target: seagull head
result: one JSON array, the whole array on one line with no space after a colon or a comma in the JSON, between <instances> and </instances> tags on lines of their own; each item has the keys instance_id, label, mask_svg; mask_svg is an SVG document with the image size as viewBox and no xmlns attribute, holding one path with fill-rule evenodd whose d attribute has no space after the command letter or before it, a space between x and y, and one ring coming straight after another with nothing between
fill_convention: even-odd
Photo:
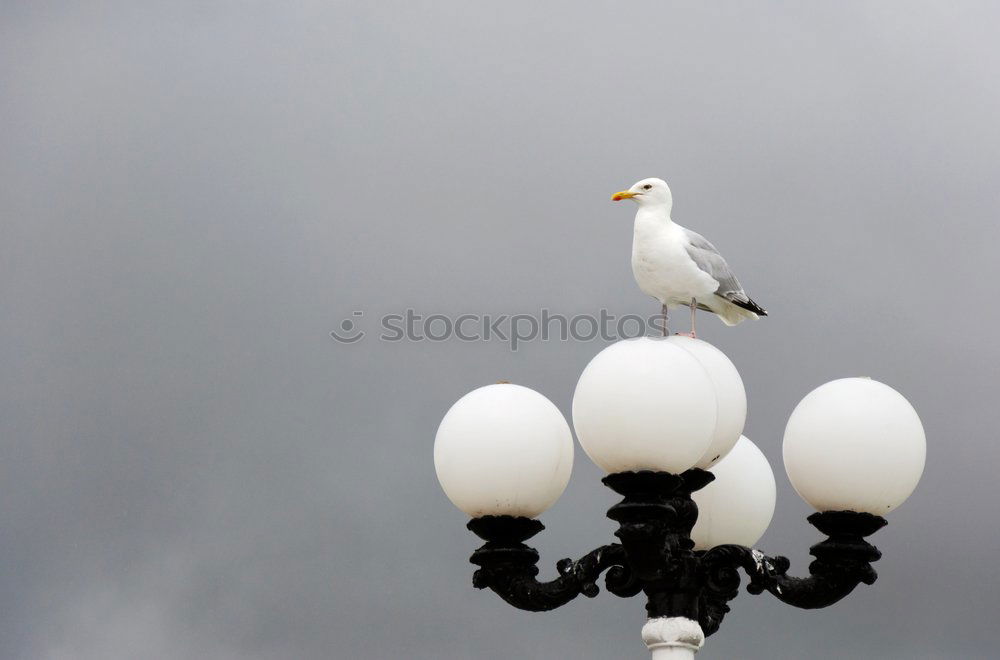
<instances>
[{"instance_id":1,"label":"seagull head","mask_svg":"<svg viewBox=\"0 0 1000 660\"><path fill-rule=\"evenodd\" d=\"M664 206L669 208L672 204L672 194L666 182L658 178L647 178L636 183L626 191L617 192L612 197L613 202L627 199L631 199L643 207Z\"/></svg>"}]
</instances>

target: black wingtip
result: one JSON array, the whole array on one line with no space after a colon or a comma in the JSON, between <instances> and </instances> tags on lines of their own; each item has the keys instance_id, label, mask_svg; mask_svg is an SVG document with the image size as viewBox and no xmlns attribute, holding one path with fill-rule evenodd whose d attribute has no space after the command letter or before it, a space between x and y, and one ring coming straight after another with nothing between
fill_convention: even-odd
<instances>
[{"instance_id":1,"label":"black wingtip","mask_svg":"<svg viewBox=\"0 0 1000 660\"><path fill-rule=\"evenodd\" d=\"M768 316L767 311L765 310L752 300L748 298L747 302L732 300L730 302L735 305L746 310L754 313L761 317Z\"/></svg>"}]
</instances>

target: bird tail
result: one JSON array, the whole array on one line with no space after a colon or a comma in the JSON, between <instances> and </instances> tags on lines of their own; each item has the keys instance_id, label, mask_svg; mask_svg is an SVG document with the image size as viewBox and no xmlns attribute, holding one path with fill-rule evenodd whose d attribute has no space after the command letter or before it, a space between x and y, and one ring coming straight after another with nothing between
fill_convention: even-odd
<instances>
[{"instance_id":1,"label":"bird tail","mask_svg":"<svg viewBox=\"0 0 1000 660\"><path fill-rule=\"evenodd\" d=\"M722 298L726 302L722 305L722 309L716 310L717 315L726 325L731 326L736 325L747 319L756 319L762 316L767 316L767 312L752 300L748 298L746 302Z\"/></svg>"},{"instance_id":2,"label":"bird tail","mask_svg":"<svg viewBox=\"0 0 1000 660\"><path fill-rule=\"evenodd\" d=\"M768 316L767 312L754 301L748 297L746 301L734 300L729 301L734 305L752 313L759 317Z\"/></svg>"}]
</instances>

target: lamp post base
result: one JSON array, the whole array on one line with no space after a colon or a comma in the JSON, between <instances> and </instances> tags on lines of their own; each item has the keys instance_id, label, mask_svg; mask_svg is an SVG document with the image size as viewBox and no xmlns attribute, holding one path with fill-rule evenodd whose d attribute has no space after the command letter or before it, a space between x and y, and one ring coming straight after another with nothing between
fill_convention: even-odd
<instances>
[{"instance_id":1,"label":"lamp post base","mask_svg":"<svg viewBox=\"0 0 1000 660\"><path fill-rule=\"evenodd\" d=\"M696 621L683 617L660 617L648 619L642 630L642 637L652 655L652 660L693 660L695 653L702 647L705 637L700 625Z\"/></svg>"}]
</instances>

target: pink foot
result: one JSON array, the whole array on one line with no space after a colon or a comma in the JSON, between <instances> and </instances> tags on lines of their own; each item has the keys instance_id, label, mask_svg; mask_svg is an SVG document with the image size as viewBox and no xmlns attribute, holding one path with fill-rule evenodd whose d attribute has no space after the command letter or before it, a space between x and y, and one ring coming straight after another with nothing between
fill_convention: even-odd
<instances>
[{"instance_id":1,"label":"pink foot","mask_svg":"<svg viewBox=\"0 0 1000 660\"><path fill-rule=\"evenodd\" d=\"M693 339L696 338L696 333L693 331L689 332L678 332L674 335L688 337Z\"/></svg>"}]
</instances>

